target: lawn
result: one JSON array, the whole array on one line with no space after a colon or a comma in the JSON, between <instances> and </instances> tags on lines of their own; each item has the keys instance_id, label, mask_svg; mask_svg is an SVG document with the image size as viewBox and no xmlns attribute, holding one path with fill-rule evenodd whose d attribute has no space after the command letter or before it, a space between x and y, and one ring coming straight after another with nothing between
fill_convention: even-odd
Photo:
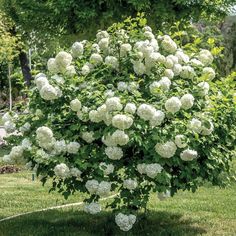
<instances>
[{"instance_id":1,"label":"lawn","mask_svg":"<svg viewBox=\"0 0 236 236\"><path fill-rule=\"evenodd\" d=\"M190 235L236 235L236 184L232 183L230 187L223 189L211 186L201 187L195 194L188 192L179 192L176 196L165 201L159 201L155 194L151 195L150 202L148 207L149 211L145 218L143 214L138 217L139 221L135 224L133 230L127 233L123 233L115 226L113 216L109 211L101 213L96 216L91 216L83 212L81 207L71 207L26 215L4 222L0 222L0 236L21 235L32 235L36 236L49 235L114 235L171 235L175 236ZM49 186L43 188L38 181L32 181L30 172L25 171L17 174L6 174L0 176L0 218L16 214L71 202L79 202L82 198L81 194L77 194L66 201L57 193L47 194ZM103 206L107 203L103 201Z\"/></svg>"}]
</instances>

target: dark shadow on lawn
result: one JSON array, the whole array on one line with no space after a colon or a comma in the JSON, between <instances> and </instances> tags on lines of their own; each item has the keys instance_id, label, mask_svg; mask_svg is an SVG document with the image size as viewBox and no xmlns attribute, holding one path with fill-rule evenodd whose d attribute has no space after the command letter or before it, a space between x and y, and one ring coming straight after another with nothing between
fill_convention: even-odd
<instances>
[{"instance_id":1,"label":"dark shadow on lawn","mask_svg":"<svg viewBox=\"0 0 236 236\"><path fill-rule=\"evenodd\" d=\"M69 210L71 211L52 210L47 212L36 213L29 215L16 218L7 222L0 222L0 235L7 236L29 235L38 236L68 236L72 235L87 236L114 236L118 235L157 236L183 236L200 235L207 232L202 228L194 226L195 222L191 219L182 219L182 214L175 214L167 212L159 212L151 211L146 215L138 215L138 222L136 222L132 230L128 232L121 232L114 222L114 215L108 212L93 216L94 215L89 215L81 211Z\"/></svg>"}]
</instances>

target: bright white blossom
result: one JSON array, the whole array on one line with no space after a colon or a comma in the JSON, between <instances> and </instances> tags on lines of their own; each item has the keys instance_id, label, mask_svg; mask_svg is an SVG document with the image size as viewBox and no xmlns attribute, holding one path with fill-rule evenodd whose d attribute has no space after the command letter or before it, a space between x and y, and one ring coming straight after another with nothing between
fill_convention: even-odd
<instances>
[{"instance_id":1,"label":"bright white blossom","mask_svg":"<svg viewBox=\"0 0 236 236\"><path fill-rule=\"evenodd\" d=\"M70 171L67 165L63 163L56 165L54 169L54 171L55 175L61 178L65 178L69 176L70 172Z\"/></svg>"},{"instance_id":2,"label":"bright white blossom","mask_svg":"<svg viewBox=\"0 0 236 236\"><path fill-rule=\"evenodd\" d=\"M180 99L177 97L172 97L168 99L165 103L165 107L167 111L171 113L175 113L179 111L181 107L182 104L181 103Z\"/></svg>"},{"instance_id":3,"label":"bright white blossom","mask_svg":"<svg viewBox=\"0 0 236 236\"><path fill-rule=\"evenodd\" d=\"M121 130L129 129L132 125L133 124L133 120L130 116L118 114L116 115L112 118L112 125L117 128Z\"/></svg>"},{"instance_id":4,"label":"bright white blossom","mask_svg":"<svg viewBox=\"0 0 236 236\"><path fill-rule=\"evenodd\" d=\"M116 214L115 221L119 228L123 231L129 231L133 226L133 225L136 221L136 216L131 214L130 215L126 215L122 213L119 213L117 216Z\"/></svg>"},{"instance_id":5,"label":"bright white blossom","mask_svg":"<svg viewBox=\"0 0 236 236\"><path fill-rule=\"evenodd\" d=\"M199 95L202 96L206 96L208 94L210 87L208 83L206 82L201 82L197 85L199 90Z\"/></svg>"},{"instance_id":6,"label":"bright white blossom","mask_svg":"<svg viewBox=\"0 0 236 236\"><path fill-rule=\"evenodd\" d=\"M128 178L130 179L125 179L123 182L123 187L129 189L129 190L133 190L137 188L138 186L138 182L135 180Z\"/></svg>"},{"instance_id":7,"label":"bright white blossom","mask_svg":"<svg viewBox=\"0 0 236 236\"><path fill-rule=\"evenodd\" d=\"M139 115L141 119L147 120L151 120L154 115L156 111L156 109L150 105L146 104L142 104L138 107L137 111L138 117Z\"/></svg>"},{"instance_id":8,"label":"bright white blossom","mask_svg":"<svg viewBox=\"0 0 236 236\"><path fill-rule=\"evenodd\" d=\"M198 154L197 151L189 149L184 150L182 153L181 151L180 157L182 160L187 161L192 161L192 160L197 158Z\"/></svg>"},{"instance_id":9,"label":"bright white blossom","mask_svg":"<svg viewBox=\"0 0 236 236\"><path fill-rule=\"evenodd\" d=\"M182 105L181 108L186 109L186 110L191 108L194 104L194 100L195 100L192 94L186 94L182 96L180 100Z\"/></svg>"},{"instance_id":10,"label":"bright white blossom","mask_svg":"<svg viewBox=\"0 0 236 236\"><path fill-rule=\"evenodd\" d=\"M82 106L80 101L76 98L77 99L75 99L70 102L70 106L72 110L77 112L78 111L80 110Z\"/></svg>"},{"instance_id":11,"label":"bright white blossom","mask_svg":"<svg viewBox=\"0 0 236 236\"><path fill-rule=\"evenodd\" d=\"M202 72L204 76L206 76L207 79L210 80L214 79L216 74L213 68L209 67L204 67Z\"/></svg>"},{"instance_id":12,"label":"bright white blossom","mask_svg":"<svg viewBox=\"0 0 236 236\"><path fill-rule=\"evenodd\" d=\"M96 53L95 53L91 55L90 60L91 63L96 66L102 63L103 61L103 59L100 54Z\"/></svg>"},{"instance_id":13,"label":"bright white blossom","mask_svg":"<svg viewBox=\"0 0 236 236\"><path fill-rule=\"evenodd\" d=\"M84 211L90 214L94 215L100 212L101 212L101 207L99 203L93 202L89 204L86 204L84 207Z\"/></svg>"},{"instance_id":14,"label":"bright white blossom","mask_svg":"<svg viewBox=\"0 0 236 236\"><path fill-rule=\"evenodd\" d=\"M176 135L175 138L175 143L178 148L183 148L187 146L186 139L187 138L183 135Z\"/></svg>"},{"instance_id":15,"label":"bright white blossom","mask_svg":"<svg viewBox=\"0 0 236 236\"><path fill-rule=\"evenodd\" d=\"M121 148L117 147L106 147L105 150L105 152L109 159L114 160L120 160L123 156L123 152Z\"/></svg>"},{"instance_id":16,"label":"bright white blossom","mask_svg":"<svg viewBox=\"0 0 236 236\"><path fill-rule=\"evenodd\" d=\"M214 58L213 57L210 51L203 49L205 50L201 50L198 56L198 59L206 66L212 63Z\"/></svg>"},{"instance_id":17,"label":"bright white blossom","mask_svg":"<svg viewBox=\"0 0 236 236\"><path fill-rule=\"evenodd\" d=\"M135 114L137 108L135 104L133 103L127 103L124 109L124 110L126 113Z\"/></svg>"},{"instance_id":18,"label":"bright white blossom","mask_svg":"<svg viewBox=\"0 0 236 236\"><path fill-rule=\"evenodd\" d=\"M88 132L83 132L81 136L83 140L87 142L87 143L91 143L95 140L94 136L94 132L92 131Z\"/></svg>"},{"instance_id":19,"label":"bright white blossom","mask_svg":"<svg viewBox=\"0 0 236 236\"><path fill-rule=\"evenodd\" d=\"M112 97L107 99L105 104L106 104L108 112L109 111L118 111L122 110L123 107L120 101L120 98L116 97Z\"/></svg>"},{"instance_id":20,"label":"bright white blossom","mask_svg":"<svg viewBox=\"0 0 236 236\"><path fill-rule=\"evenodd\" d=\"M113 164L107 164L103 162L102 161L99 165L100 169L103 170L104 174L107 175L108 175L114 172L114 168L115 168Z\"/></svg>"},{"instance_id":21,"label":"bright white blossom","mask_svg":"<svg viewBox=\"0 0 236 236\"><path fill-rule=\"evenodd\" d=\"M192 132L200 133L202 129L202 122L199 120L195 118L194 118L190 121L189 126L190 130L194 131Z\"/></svg>"},{"instance_id":22,"label":"bright white blossom","mask_svg":"<svg viewBox=\"0 0 236 236\"><path fill-rule=\"evenodd\" d=\"M76 58L81 56L82 55L84 51L84 47L82 43L80 42L75 42L72 46L71 51L72 49L72 56Z\"/></svg>"},{"instance_id":23,"label":"bright white blossom","mask_svg":"<svg viewBox=\"0 0 236 236\"><path fill-rule=\"evenodd\" d=\"M40 92L40 96L45 100L53 100L57 99L59 94L58 93L57 89L51 85L50 84L46 84L41 88Z\"/></svg>"},{"instance_id":24,"label":"bright white blossom","mask_svg":"<svg viewBox=\"0 0 236 236\"><path fill-rule=\"evenodd\" d=\"M165 158L169 158L175 155L175 153L177 149L177 148L174 142L170 141L169 141L165 143L157 143L155 146L155 150L161 157Z\"/></svg>"},{"instance_id":25,"label":"bright white blossom","mask_svg":"<svg viewBox=\"0 0 236 236\"><path fill-rule=\"evenodd\" d=\"M78 153L79 147L80 149L80 144L77 142L71 142L67 144L67 152L73 154L74 154Z\"/></svg>"}]
</instances>

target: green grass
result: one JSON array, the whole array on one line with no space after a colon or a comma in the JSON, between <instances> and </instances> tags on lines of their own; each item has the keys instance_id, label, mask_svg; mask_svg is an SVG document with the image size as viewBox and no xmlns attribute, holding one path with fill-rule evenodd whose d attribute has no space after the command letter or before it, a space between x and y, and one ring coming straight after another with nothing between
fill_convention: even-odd
<instances>
[{"instance_id":1,"label":"green grass","mask_svg":"<svg viewBox=\"0 0 236 236\"><path fill-rule=\"evenodd\" d=\"M81 207L73 207L42 212L23 216L4 222L0 222L0 236L31 235L35 236L58 235L77 235L81 236L92 235L165 235L181 236L200 235L236 235L236 184L232 182L232 186L222 189L210 186L200 188L196 193L184 192L180 192L174 197L162 202L158 200L155 194L152 195L148 207L149 210L147 216L141 215L138 217L138 221L130 232L126 233L121 232L116 226L114 222L114 216L108 211L99 214L95 216L91 216L83 212ZM38 181L31 181L31 173L26 172L15 174L0 175L0 218L16 214L71 202L79 202L82 198L81 194L77 194L66 201L57 193L49 194L47 193L49 186L43 188ZM107 202L103 202L103 207L106 203Z\"/></svg>"}]
</instances>

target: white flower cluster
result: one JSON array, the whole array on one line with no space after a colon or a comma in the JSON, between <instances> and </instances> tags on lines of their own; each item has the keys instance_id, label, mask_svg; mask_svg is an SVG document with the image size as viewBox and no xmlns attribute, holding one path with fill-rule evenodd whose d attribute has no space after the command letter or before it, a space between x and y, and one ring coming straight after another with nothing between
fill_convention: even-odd
<instances>
[{"instance_id":1,"label":"white flower cluster","mask_svg":"<svg viewBox=\"0 0 236 236\"><path fill-rule=\"evenodd\" d=\"M173 141L169 141L165 143L157 143L155 147L156 152L162 157L165 158L169 158L175 155L175 153L177 149L176 145Z\"/></svg>"},{"instance_id":2,"label":"white flower cluster","mask_svg":"<svg viewBox=\"0 0 236 236\"><path fill-rule=\"evenodd\" d=\"M69 176L70 172L70 170L68 166L66 164L62 163L57 165L56 165L54 169L54 171L55 175L61 178L65 178Z\"/></svg>"},{"instance_id":3,"label":"white flower cluster","mask_svg":"<svg viewBox=\"0 0 236 236\"><path fill-rule=\"evenodd\" d=\"M15 121L18 117L18 115L16 113L11 115L11 114L7 112L8 113L5 113L2 117L3 124L4 128L5 129L7 133L11 133L15 131L16 130L16 126Z\"/></svg>"},{"instance_id":4,"label":"white flower cluster","mask_svg":"<svg viewBox=\"0 0 236 236\"><path fill-rule=\"evenodd\" d=\"M108 175L114 172L114 168L115 168L113 164L107 164L103 162L102 161L99 165L100 169L103 170L104 174L104 175Z\"/></svg>"},{"instance_id":5,"label":"white flower cluster","mask_svg":"<svg viewBox=\"0 0 236 236\"><path fill-rule=\"evenodd\" d=\"M136 216L132 214L126 215L122 213L119 213L117 216L116 214L115 221L119 228L123 231L129 231L133 226L133 225L136 221Z\"/></svg>"},{"instance_id":6,"label":"white flower cluster","mask_svg":"<svg viewBox=\"0 0 236 236\"><path fill-rule=\"evenodd\" d=\"M111 147L116 147L118 145L122 146L126 145L129 141L129 136L122 130L117 130L111 135L109 134L104 137L103 135L102 141L106 146ZM117 148L116 150L118 150Z\"/></svg>"},{"instance_id":7,"label":"white flower cluster","mask_svg":"<svg viewBox=\"0 0 236 236\"><path fill-rule=\"evenodd\" d=\"M181 152L180 156L182 160L187 161L193 161L191 160L196 159L198 154L197 155L197 151L188 149L184 150L183 152Z\"/></svg>"},{"instance_id":8,"label":"white flower cluster","mask_svg":"<svg viewBox=\"0 0 236 236\"><path fill-rule=\"evenodd\" d=\"M55 141L54 136L53 138L53 133L51 129L45 126L41 126L43 127L39 127L36 131L36 139L40 147L41 147L47 150L51 150L53 148Z\"/></svg>"},{"instance_id":9,"label":"white flower cluster","mask_svg":"<svg viewBox=\"0 0 236 236\"><path fill-rule=\"evenodd\" d=\"M81 138L88 143L92 143L95 139L94 136L94 132L92 131L88 132L84 132L81 134Z\"/></svg>"},{"instance_id":10,"label":"white flower cluster","mask_svg":"<svg viewBox=\"0 0 236 236\"><path fill-rule=\"evenodd\" d=\"M66 164L62 163L57 165L54 168L54 172L56 176L60 178L75 177L80 179L82 173L78 168L74 167L73 167L70 169Z\"/></svg>"},{"instance_id":11,"label":"white flower cluster","mask_svg":"<svg viewBox=\"0 0 236 236\"><path fill-rule=\"evenodd\" d=\"M106 149L105 147L105 152L109 159L110 158L112 160L120 160L123 156L123 152L121 148L119 147L107 147Z\"/></svg>"},{"instance_id":12,"label":"white flower cluster","mask_svg":"<svg viewBox=\"0 0 236 236\"><path fill-rule=\"evenodd\" d=\"M90 214L94 215L100 212L101 212L101 208L100 204L96 202L91 202L93 203L87 204L84 206L84 211Z\"/></svg>"},{"instance_id":13,"label":"white flower cluster","mask_svg":"<svg viewBox=\"0 0 236 236\"><path fill-rule=\"evenodd\" d=\"M198 119L194 118L190 121L189 125L189 129L196 133L204 135L210 135L213 131L214 130L214 126L212 122L210 121L206 122L202 122Z\"/></svg>"},{"instance_id":14,"label":"white flower cluster","mask_svg":"<svg viewBox=\"0 0 236 236\"><path fill-rule=\"evenodd\" d=\"M146 104L142 104L138 107L137 112L138 116L142 119L148 121L149 121L151 126L156 126L160 125L163 121L165 117L165 114L160 110L156 110L153 106Z\"/></svg>"},{"instance_id":15,"label":"white flower cluster","mask_svg":"<svg viewBox=\"0 0 236 236\"><path fill-rule=\"evenodd\" d=\"M75 69L73 65L71 65L72 61L73 58L72 58L71 54L68 53L64 51L62 51L58 53L55 58L50 58L47 63L47 66L48 70L51 74L55 74L60 73L64 74L70 77L74 76L76 73ZM72 46L72 51L74 55L75 53L77 57L78 53L78 44Z\"/></svg>"},{"instance_id":16,"label":"white flower cluster","mask_svg":"<svg viewBox=\"0 0 236 236\"><path fill-rule=\"evenodd\" d=\"M115 115L112 119L112 125L117 128L121 130L129 129L132 125L133 124L133 120L130 116L119 114Z\"/></svg>"},{"instance_id":17,"label":"white flower cluster","mask_svg":"<svg viewBox=\"0 0 236 236\"><path fill-rule=\"evenodd\" d=\"M157 175L158 174L162 172L163 168L160 164L155 163L151 164L147 164L143 163L137 165L137 169L140 174L145 174L149 177L151 178L155 178Z\"/></svg>"},{"instance_id":18,"label":"white flower cluster","mask_svg":"<svg viewBox=\"0 0 236 236\"><path fill-rule=\"evenodd\" d=\"M45 74L40 73L35 76L35 83L39 91L41 97L45 100L54 100L62 96L62 94L61 90L57 87L51 86Z\"/></svg>"},{"instance_id":19,"label":"white flower cluster","mask_svg":"<svg viewBox=\"0 0 236 236\"><path fill-rule=\"evenodd\" d=\"M138 182L136 180L132 179L128 178L130 179L125 179L123 182L123 187L129 189L129 190L133 190L137 188L138 186Z\"/></svg>"},{"instance_id":20,"label":"white flower cluster","mask_svg":"<svg viewBox=\"0 0 236 236\"><path fill-rule=\"evenodd\" d=\"M98 181L93 179L94 180L88 180L85 185L86 188L90 194L95 194L101 196L105 196L109 194L111 190L111 183L106 181L103 181L99 183Z\"/></svg>"}]
</instances>

